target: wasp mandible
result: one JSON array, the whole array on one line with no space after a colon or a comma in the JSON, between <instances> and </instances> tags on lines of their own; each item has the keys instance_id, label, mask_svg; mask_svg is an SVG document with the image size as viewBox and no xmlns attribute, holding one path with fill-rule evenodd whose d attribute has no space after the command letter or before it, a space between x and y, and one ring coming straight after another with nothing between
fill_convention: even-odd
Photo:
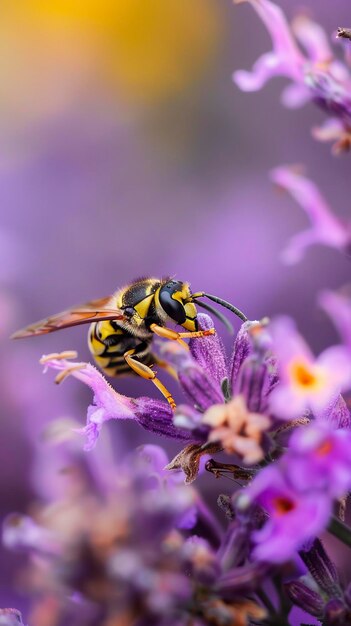
<instances>
[{"instance_id":1,"label":"wasp mandible","mask_svg":"<svg viewBox=\"0 0 351 626\"><path fill-rule=\"evenodd\" d=\"M197 310L194 301L199 305L213 314L230 328L232 328L225 316L210 305L198 299L207 298L230 310L244 322L247 318L241 311L226 301L204 292L191 293L189 283L172 279L142 278L116 291L112 296L88 302L84 305L75 307L26 327L12 335L14 339L45 334L76 325L91 323L88 338L89 349L100 369L108 376L119 376L125 374L136 374L153 382L174 409L176 405L171 394L159 379L152 367L153 365L166 366L152 351L152 340L154 335L180 342L187 338L199 338L214 334L216 329L198 330ZM179 332L167 327L168 322L184 327L185 332Z\"/></svg>"}]
</instances>

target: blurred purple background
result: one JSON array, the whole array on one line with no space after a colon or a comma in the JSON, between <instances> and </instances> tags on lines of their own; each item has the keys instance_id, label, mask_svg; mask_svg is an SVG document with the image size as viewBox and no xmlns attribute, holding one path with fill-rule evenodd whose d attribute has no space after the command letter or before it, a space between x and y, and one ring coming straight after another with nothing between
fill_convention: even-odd
<instances>
[{"instance_id":1,"label":"blurred purple background","mask_svg":"<svg viewBox=\"0 0 351 626\"><path fill-rule=\"evenodd\" d=\"M249 5L235 7L230 0L167 0L100 2L94 0L58 1L23 0L3 3L0 30L1 59L0 70L1 94L0 116L1 156L0 292L2 363L1 515L13 510L25 511L33 497L41 431L50 420L65 416L84 422L89 392L70 379L57 389L50 374L43 378L38 361L43 353L77 348L81 360L89 359L85 329L72 329L31 341L9 342L8 335L18 328L71 305L108 294L140 275L173 275L190 282L194 290L207 290L233 302L252 319L281 312L292 314L316 351L335 340L334 330L315 304L316 295L322 287L336 288L349 281L349 261L330 249L313 248L299 266L285 267L279 256L289 237L307 225L306 217L290 198L276 192L267 175L270 168L283 163L303 163L338 215L347 216L349 199L349 157L332 158L329 146L314 142L309 129L325 117L312 104L299 111L284 110L278 101L282 82L274 81L259 94L244 94L231 82L234 69L249 69L259 54L270 48L269 37ZM350 26L350 10L345 0L311 0L303 5L331 34L338 26ZM17 558L3 550L0 559L0 605L24 606L21 594L12 590L12 574ZM116 454L121 454L137 443L154 440L131 423L107 425L113 435ZM119 390L134 396L150 392L149 385L142 380L124 379L115 382ZM302 4L286 0L279 3L291 18ZM221 330L228 346L232 340Z\"/></svg>"}]
</instances>

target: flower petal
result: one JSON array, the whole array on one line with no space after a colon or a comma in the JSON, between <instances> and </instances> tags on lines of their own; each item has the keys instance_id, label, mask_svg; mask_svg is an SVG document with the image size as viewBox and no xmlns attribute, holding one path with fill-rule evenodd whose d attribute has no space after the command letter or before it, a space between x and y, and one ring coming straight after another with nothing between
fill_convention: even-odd
<instances>
[{"instance_id":1,"label":"flower petal","mask_svg":"<svg viewBox=\"0 0 351 626\"><path fill-rule=\"evenodd\" d=\"M64 359L59 359L44 357L40 360L47 367L51 367L62 372L66 372L89 386L94 392L93 404L88 407L87 416L87 425L79 431L87 436L86 450L91 450L95 445L101 429L104 422L113 419L131 419L136 421L144 428L157 434L177 439L188 440L192 437L190 432L176 427L173 423L173 413L168 403L163 401L140 397L136 399L129 398L115 391L100 372L89 363L73 363Z\"/></svg>"},{"instance_id":2,"label":"flower petal","mask_svg":"<svg viewBox=\"0 0 351 626\"><path fill-rule=\"evenodd\" d=\"M271 175L272 180L280 187L289 192L299 205L303 208L310 220L311 224L311 228L301 233L293 238L283 256L287 262L293 263L301 259L306 248L316 243L322 243L343 251L349 245L350 239L350 230L333 213L331 209L320 193L316 185L307 178L298 173L294 167L284 166L272 170Z\"/></svg>"},{"instance_id":3,"label":"flower petal","mask_svg":"<svg viewBox=\"0 0 351 626\"><path fill-rule=\"evenodd\" d=\"M308 57L313 63L327 63L333 59L333 53L330 46L328 38L323 28L318 24L302 13L294 19L292 23L292 30L295 36L305 49Z\"/></svg>"},{"instance_id":4,"label":"flower petal","mask_svg":"<svg viewBox=\"0 0 351 626\"><path fill-rule=\"evenodd\" d=\"M350 411L344 399L341 395L336 396L338 397L332 399L330 403L324 407L320 412L319 410L318 418L324 420L328 422L336 429L342 428L345 429L351 429L351 416Z\"/></svg>"},{"instance_id":5,"label":"flower petal","mask_svg":"<svg viewBox=\"0 0 351 626\"><path fill-rule=\"evenodd\" d=\"M234 82L244 91L254 91L260 89L271 77L280 75L289 77L295 80L301 80L302 76L302 68L304 59L295 42L283 12L278 6L268 0L247 0L252 6L262 20L270 34L272 39L273 51L263 55L256 61L251 72L239 71L235 72L233 76Z\"/></svg>"},{"instance_id":6,"label":"flower petal","mask_svg":"<svg viewBox=\"0 0 351 626\"><path fill-rule=\"evenodd\" d=\"M251 92L260 90L272 77L287 74L287 63L282 61L273 53L267 53L258 58L251 71L238 70L233 73L233 80L240 89L245 92Z\"/></svg>"},{"instance_id":7,"label":"flower petal","mask_svg":"<svg viewBox=\"0 0 351 626\"><path fill-rule=\"evenodd\" d=\"M269 516L263 527L253 533L253 538L256 544L253 553L254 558L260 561L280 563L293 558L298 548L325 528L331 513L332 501L329 495L321 491L310 491L306 494L302 494L294 490L288 483L284 469L284 465L280 463L275 466L268 466L259 473L243 494L252 501L257 503L265 509ZM286 502L292 505L280 510L280 504Z\"/></svg>"},{"instance_id":8,"label":"flower petal","mask_svg":"<svg viewBox=\"0 0 351 626\"><path fill-rule=\"evenodd\" d=\"M257 321L248 321L243 323L235 339L230 364L230 379L232 387L234 387L241 366L244 361L253 351L252 338L249 330L260 324L261 323Z\"/></svg>"},{"instance_id":9,"label":"flower petal","mask_svg":"<svg viewBox=\"0 0 351 626\"><path fill-rule=\"evenodd\" d=\"M301 107L305 104L310 101L311 95L308 89L305 85L297 83L290 83L282 92L281 97L281 101L283 105L287 108L293 109Z\"/></svg>"},{"instance_id":10,"label":"flower petal","mask_svg":"<svg viewBox=\"0 0 351 626\"><path fill-rule=\"evenodd\" d=\"M328 373L328 382L331 388L332 387L337 391L345 391L351 388L351 355L349 351L342 346L332 346L321 353L316 362L319 365Z\"/></svg>"},{"instance_id":11,"label":"flower petal","mask_svg":"<svg viewBox=\"0 0 351 626\"><path fill-rule=\"evenodd\" d=\"M174 414L169 404L160 400L157 400L145 397L140 397L135 400L135 419L143 428L159 435L180 440L193 440L194 438L190 430L178 427L174 423Z\"/></svg>"},{"instance_id":12,"label":"flower petal","mask_svg":"<svg viewBox=\"0 0 351 626\"><path fill-rule=\"evenodd\" d=\"M196 339L191 339L189 343L190 351L197 363L207 374L210 379L217 382L220 387L224 378L228 376L225 350L222 342L218 334ZM210 316L199 312L198 316L199 330L208 330L214 327L213 321Z\"/></svg>"},{"instance_id":13,"label":"flower petal","mask_svg":"<svg viewBox=\"0 0 351 626\"><path fill-rule=\"evenodd\" d=\"M311 364L314 362L314 357L308 345L299 333L293 320L287 316L279 316L272 321L270 325L270 330L273 342L273 351L277 356L279 373L282 380L289 380L290 376L288 370L290 365L293 360L298 359Z\"/></svg>"}]
</instances>

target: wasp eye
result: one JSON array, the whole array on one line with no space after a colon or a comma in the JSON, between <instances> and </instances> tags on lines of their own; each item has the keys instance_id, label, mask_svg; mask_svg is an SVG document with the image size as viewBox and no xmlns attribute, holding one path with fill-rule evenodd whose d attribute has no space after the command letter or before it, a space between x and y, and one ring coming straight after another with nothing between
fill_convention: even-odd
<instances>
[{"instance_id":1,"label":"wasp eye","mask_svg":"<svg viewBox=\"0 0 351 626\"><path fill-rule=\"evenodd\" d=\"M181 302L177 300L172 297L179 289L179 283L175 281L169 281L160 291L159 298L161 306L170 318L179 324L183 324L186 320L186 314L184 306Z\"/></svg>"}]
</instances>

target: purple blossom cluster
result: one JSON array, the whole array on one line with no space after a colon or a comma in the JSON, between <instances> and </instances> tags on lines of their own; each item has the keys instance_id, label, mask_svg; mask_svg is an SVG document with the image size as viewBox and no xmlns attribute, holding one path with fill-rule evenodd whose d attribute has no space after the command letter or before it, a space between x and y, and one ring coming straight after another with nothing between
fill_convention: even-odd
<instances>
[{"instance_id":1,"label":"purple blossom cluster","mask_svg":"<svg viewBox=\"0 0 351 626\"><path fill-rule=\"evenodd\" d=\"M240 70L236 71L233 76L235 82L242 91L252 92L261 89L272 77L279 76L288 78L291 82L282 92L282 104L290 108L298 108L310 100L326 112L329 116L322 126L313 128L313 135L319 141L334 141L333 151L337 154L350 148L351 101L350 92L351 84L350 61L350 48L346 44L344 61L335 57L324 29L304 13L297 15L290 26L280 6L268 0L235 0L239 3L246 1L250 3L266 27L271 37L273 50L264 54L256 61L251 72ZM340 43L349 43L349 42L339 38Z\"/></svg>"},{"instance_id":2,"label":"purple blossom cluster","mask_svg":"<svg viewBox=\"0 0 351 626\"><path fill-rule=\"evenodd\" d=\"M351 448L350 413L341 392L351 390L351 356L348 346L331 346L316 358L289 318L278 318L270 322L244 322L234 342L233 352L228 364L221 340L217 335L190 341L189 349L169 343L162 346L162 355L176 371L180 387L189 402L179 405L173 415L166 402L149 398L132 399L120 396L90 364L71 363L58 355L45 356L42 360L46 366L68 373L89 385L94 391L93 404L88 408L87 425L82 431L87 437L86 449L92 449L103 422L112 419L133 419L152 432L187 441L186 445L167 467L171 470L184 470L187 484L194 481L201 467L201 457L223 452L240 464L231 472L248 484L239 500L241 509L256 504L269 514L265 524L251 536L254 547L252 554L255 560L273 563L281 563L291 559L300 547L327 527L332 515L334 502L343 497L351 489ZM219 474L227 471L227 464L212 459L206 466ZM206 314L198 314L202 329L211 327L213 322Z\"/></svg>"},{"instance_id":3,"label":"purple blossom cluster","mask_svg":"<svg viewBox=\"0 0 351 626\"><path fill-rule=\"evenodd\" d=\"M86 425L51 441L53 455L65 459L59 471L67 476L64 494L34 505L28 514L12 513L2 528L5 546L28 554L21 581L33 599L29 622L36 626L210 626L290 626L296 606L324 626L346 626L351 623L351 583L341 576L321 541L321 533L330 533L350 549L351 529L347 524L348 496L351 490L351 299L346 292L321 292L319 302L341 336L339 344L327 347L316 357L290 317L284 316L244 322L236 335L229 359L218 333L190 339L188 344L170 340L155 342L155 350L177 381L175 412L164 400L147 397L128 397L118 392L92 364L78 361L73 351L42 356L43 368L57 371L56 382L72 377L87 385L94 395L87 410ZM268 0L248 0L266 25L272 37L273 51L260 57L251 72L237 71L233 78L242 90L257 91L274 75L283 75L293 82L283 93L283 104L294 107L311 99L332 116L315 134L320 139L335 139L337 152L351 145L351 81L348 67L349 49L344 63L334 58L323 29L306 16L298 16L290 28L280 8ZM337 218L315 185L294 167L280 166L270 174L275 184L289 192L307 213L312 227L293 238L283 256L288 263L300 261L307 247L318 242L346 253L350 250L350 225ZM171 462L161 447L146 444L116 463L106 465L102 480L97 478L105 450L108 420L132 420L152 434L171 438L181 447ZM16 609L0 610L0 622L9 626L23 621ZM205 480L212 492L218 484L215 512L201 493ZM199 329L208 330L215 326L210 316L198 313Z\"/></svg>"},{"instance_id":4,"label":"purple blossom cluster","mask_svg":"<svg viewBox=\"0 0 351 626\"><path fill-rule=\"evenodd\" d=\"M61 499L39 505L31 516L12 514L5 521L2 540L9 548L28 552L29 560L24 577L25 585L35 598L30 619L36 626L69 624L73 626L152 624L166 626L192 622L198 624L247 623L250 618L262 619L267 613L252 596L252 588L261 581L268 567L253 563L248 568L241 567L250 548L250 520L236 515L228 503L229 523L226 529L218 522L195 489L184 485L181 476L164 470L167 460L165 452L158 446L148 445L140 447L98 482L98 461L79 450L75 439L65 439L65 460L59 470L66 472L66 487ZM59 439L51 443L53 456L58 455Z\"/></svg>"},{"instance_id":5,"label":"purple blossom cluster","mask_svg":"<svg viewBox=\"0 0 351 626\"><path fill-rule=\"evenodd\" d=\"M41 612L46 612L47 593L55 596L56 625L70 618L74 624L89 623L98 616L103 625L124 618L126 624L186 624L190 616L196 616L195 624L252 624L251 618L268 619L269 608L261 593L274 579L286 601L273 609L285 621L293 603L309 611L309 588L315 593L313 615L327 615L332 600L314 580L315 558L306 564L301 554L310 553L320 533L326 529L350 543L351 533L334 511L336 506L343 518L345 499L351 488L351 415L342 393L351 390L351 354L349 345L332 346L316 358L289 318L244 322L236 337L228 360L218 334L190 340L189 348L167 341L160 346L162 356L175 371L185 400L173 414L167 402L150 398L130 398L120 395L92 365L67 359L75 355L66 353L43 356L41 363L58 371L59 381L70 375L91 387L94 398L87 412L87 426L76 431L86 437L86 451L103 446L98 437L105 422L111 419L131 419L153 433L184 441L185 446L169 464L162 449L148 445L127 458L123 465L114 469L106 492L97 494L94 488L70 488L74 498L40 510L35 519L17 515L9 516L4 529L4 541L9 547L26 549L31 554L31 574L27 575L44 593L43 605L34 606L35 623L41 626ZM199 473L207 472L217 477L229 476L242 486L231 495L219 495L218 503L226 515L218 522L192 485ZM214 324L206 314L198 314L202 330ZM324 294L335 306L338 296ZM130 606L138 606L140 614L130 613ZM322 546L323 559L329 559ZM79 508L78 520L73 509Z\"/></svg>"}]
</instances>

